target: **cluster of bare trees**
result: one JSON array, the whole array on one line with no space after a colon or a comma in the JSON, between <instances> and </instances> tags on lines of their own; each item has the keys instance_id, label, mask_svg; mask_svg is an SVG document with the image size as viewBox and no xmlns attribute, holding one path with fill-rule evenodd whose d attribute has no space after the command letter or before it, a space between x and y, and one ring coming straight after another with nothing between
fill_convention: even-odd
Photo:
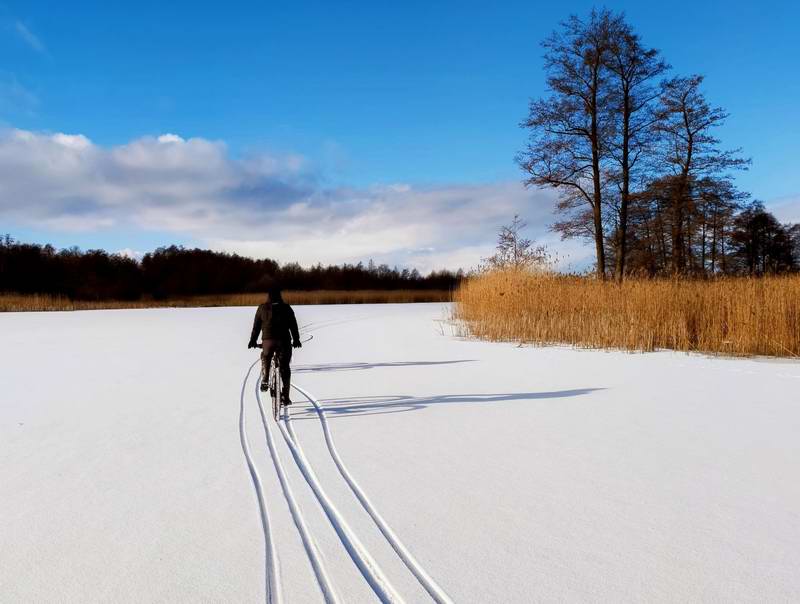
<instances>
[{"instance_id":1,"label":"cluster of bare trees","mask_svg":"<svg viewBox=\"0 0 800 604\"><path fill-rule=\"evenodd\" d=\"M657 50L647 47L621 14L595 9L587 19L571 17L543 43L549 96L531 101L528 118L521 125L530 131L529 144L517 157L528 185L559 189L558 220L552 227L564 237L586 237L595 243L597 277L604 278L611 273L620 281L627 274L705 274L791 270L800 260L795 249L792 262L767 260L781 253L748 247L742 240L747 220L767 213L761 205L747 204L747 195L737 190L731 179L732 171L746 168L750 160L740 157L740 150L723 150L713 132L728 116L723 109L710 105L702 91L703 76L668 77L670 68ZM786 249L796 248L797 228L777 224L787 242Z\"/></svg>"}]
</instances>

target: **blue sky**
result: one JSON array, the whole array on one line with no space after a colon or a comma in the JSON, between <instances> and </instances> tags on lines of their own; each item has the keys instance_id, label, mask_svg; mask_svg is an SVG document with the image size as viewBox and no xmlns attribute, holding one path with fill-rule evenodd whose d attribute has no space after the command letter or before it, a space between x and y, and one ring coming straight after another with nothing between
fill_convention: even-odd
<instances>
[{"instance_id":1,"label":"blue sky","mask_svg":"<svg viewBox=\"0 0 800 604\"><path fill-rule=\"evenodd\" d=\"M211 3L182 1L121 3L79 2L6 2L0 5L0 121L4 126L42 135L61 133L87 136L93 147L111 153L142 138L167 134L224 143L224 161L241 168L238 162L267 157L294 167L279 181L345 200L377 194L383 202L410 186L412 195L443 191L459 197L521 180L513 158L526 136L517 125L526 113L527 100L543 93L540 41L569 13L586 14L593 3L479 2L247 2ZM794 200L800 198L800 71L796 66L800 9L797 3L696 2L678 10L668 3L608 2L608 8L623 10L647 43L660 49L677 73L705 73L707 97L732 113L720 135L725 146L740 147L754 160L750 171L737 177L740 186L796 220ZM107 220L90 227L30 217L18 212L0 216L12 233L89 247L147 249L171 240L225 246L247 253L277 253L275 246L258 247L255 235L239 235L231 224L220 228L221 237L168 220ZM334 261L364 254L420 265L452 262L489 245L494 235L487 231L486 242L472 235L448 251L428 240L398 235L396 246L408 241L416 251L362 247L334 252ZM549 215L535 210L527 214L535 234L545 238ZM550 204L551 195L519 195L515 203ZM413 215L418 201L405 198L403 215Z\"/></svg>"}]
</instances>

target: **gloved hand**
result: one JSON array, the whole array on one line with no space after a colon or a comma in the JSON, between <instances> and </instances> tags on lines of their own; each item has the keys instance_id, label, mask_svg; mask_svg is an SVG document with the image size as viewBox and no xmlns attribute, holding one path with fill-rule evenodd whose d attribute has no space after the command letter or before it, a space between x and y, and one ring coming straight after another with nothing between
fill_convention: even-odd
<instances>
[{"instance_id":1,"label":"gloved hand","mask_svg":"<svg viewBox=\"0 0 800 604\"><path fill-rule=\"evenodd\" d=\"M302 342L298 340L294 340L292 344L293 348L301 348L302 346Z\"/></svg>"},{"instance_id":2,"label":"gloved hand","mask_svg":"<svg viewBox=\"0 0 800 604\"><path fill-rule=\"evenodd\" d=\"M248 344L248 349L253 348L257 348L257 344L255 341L251 340Z\"/></svg>"}]
</instances>

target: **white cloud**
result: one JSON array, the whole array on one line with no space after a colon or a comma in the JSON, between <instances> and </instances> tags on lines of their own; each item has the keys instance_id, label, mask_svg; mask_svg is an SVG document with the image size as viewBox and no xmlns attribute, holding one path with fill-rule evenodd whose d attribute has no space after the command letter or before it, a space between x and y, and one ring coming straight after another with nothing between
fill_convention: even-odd
<instances>
[{"instance_id":1,"label":"white cloud","mask_svg":"<svg viewBox=\"0 0 800 604\"><path fill-rule=\"evenodd\" d=\"M180 143L185 142L183 138L177 135L168 133L156 137L159 143Z\"/></svg>"},{"instance_id":2,"label":"white cloud","mask_svg":"<svg viewBox=\"0 0 800 604\"><path fill-rule=\"evenodd\" d=\"M56 143L68 148L79 150L88 149L91 145L91 141L86 137L82 135L69 135L58 133L52 136L52 140ZM30 136L26 140L32 140Z\"/></svg>"},{"instance_id":3,"label":"white cloud","mask_svg":"<svg viewBox=\"0 0 800 604\"><path fill-rule=\"evenodd\" d=\"M140 251L134 250L130 248L123 248L125 249L118 250L114 253L124 257L129 258L136 260L140 260L144 257L145 253Z\"/></svg>"},{"instance_id":4,"label":"white cloud","mask_svg":"<svg viewBox=\"0 0 800 604\"><path fill-rule=\"evenodd\" d=\"M529 235L561 249L565 248L548 229L554 197L551 192L527 191L516 182L421 188L402 183L364 188L324 188L303 158L295 155L232 158L223 143L200 138L184 139L174 134L140 138L120 146L102 147L82 135L46 134L20 130L0 131L0 219L61 231L94 231L111 228L166 231L217 249L305 264L351 262L370 259L427 270L474 266L492 250L497 229L517 212L530 222ZM585 263L587 248L572 245L571 262Z\"/></svg>"}]
</instances>

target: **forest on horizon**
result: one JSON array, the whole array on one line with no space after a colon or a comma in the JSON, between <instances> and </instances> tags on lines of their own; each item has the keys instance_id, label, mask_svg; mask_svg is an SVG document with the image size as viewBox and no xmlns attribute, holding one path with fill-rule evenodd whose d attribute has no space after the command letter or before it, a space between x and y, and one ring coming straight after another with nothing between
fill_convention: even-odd
<instances>
[{"instance_id":1,"label":"forest on horizon","mask_svg":"<svg viewBox=\"0 0 800 604\"><path fill-rule=\"evenodd\" d=\"M296 263L281 264L271 259L254 259L230 253L170 245L145 254L140 261L124 255L101 250L57 249L53 246L18 242L7 235L0 239L0 293L55 295L77 300L137 300L145 297L159 300L216 294L237 294L262 292L275 285L288 290L302 291L319 290L449 290L455 287L464 274L460 271L434 271L424 277L417 269L399 268L373 262L324 266L320 263L307 269Z\"/></svg>"}]
</instances>

